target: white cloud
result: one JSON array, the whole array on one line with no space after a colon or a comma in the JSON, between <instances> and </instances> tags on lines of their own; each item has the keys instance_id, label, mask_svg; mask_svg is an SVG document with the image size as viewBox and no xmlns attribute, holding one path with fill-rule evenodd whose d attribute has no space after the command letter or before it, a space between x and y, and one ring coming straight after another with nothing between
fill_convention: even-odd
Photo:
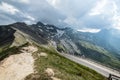
<instances>
[{"instance_id":1,"label":"white cloud","mask_svg":"<svg viewBox=\"0 0 120 80\"><path fill-rule=\"evenodd\" d=\"M120 15L114 15L112 19L113 23L113 28L120 30Z\"/></svg>"},{"instance_id":2,"label":"white cloud","mask_svg":"<svg viewBox=\"0 0 120 80\"><path fill-rule=\"evenodd\" d=\"M25 21L26 23L30 24L30 23L33 23L35 21L35 18L26 13L26 12L22 12L21 10L18 10L16 7L5 2L1 2L1 4L0 4L0 10L1 12L0 13L3 13L1 15L5 13L7 13L7 15L9 15L9 17L7 21L9 21L8 23L13 22L14 21L15 22L15 21ZM2 23L0 23L1 25L3 22L1 19L0 22L2 22ZM15 18L18 18L18 20L14 20ZM5 18L8 17L8 16L5 17L5 16L3 16ZM11 18L11 21L10 21L10 18ZM5 23L5 22L4 22Z\"/></svg>"},{"instance_id":3,"label":"white cloud","mask_svg":"<svg viewBox=\"0 0 120 80\"><path fill-rule=\"evenodd\" d=\"M107 4L107 0L100 0L102 1L98 1L93 9L91 9L90 13L88 14L92 16L95 15L100 15L103 11L104 13L104 9L103 9L106 5Z\"/></svg>"},{"instance_id":4,"label":"white cloud","mask_svg":"<svg viewBox=\"0 0 120 80\"><path fill-rule=\"evenodd\" d=\"M72 16L68 16L63 22L67 24L67 26L74 28L73 27L76 29L83 27L87 27L86 26L84 23L84 21L78 19Z\"/></svg>"},{"instance_id":5,"label":"white cloud","mask_svg":"<svg viewBox=\"0 0 120 80\"><path fill-rule=\"evenodd\" d=\"M11 1L22 3L29 4L30 2L30 0L13 0Z\"/></svg>"},{"instance_id":6,"label":"white cloud","mask_svg":"<svg viewBox=\"0 0 120 80\"><path fill-rule=\"evenodd\" d=\"M85 28L83 29L79 29L76 31L82 32L86 32L93 33L97 33L101 31L101 29L95 29L89 28Z\"/></svg>"},{"instance_id":7,"label":"white cloud","mask_svg":"<svg viewBox=\"0 0 120 80\"><path fill-rule=\"evenodd\" d=\"M34 22L35 20L36 19L28 14L22 12L18 13L20 14L19 17L21 17L25 18L25 22L30 23L30 22Z\"/></svg>"},{"instance_id":8,"label":"white cloud","mask_svg":"<svg viewBox=\"0 0 120 80\"><path fill-rule=\"evenodd\" d=\"M47 0L50 4L55 5L56 4L56 0Z\"/></svg>"},{"instance_id":9,"label":"white cloud","mask_svg":"<svg viewBox=\"0 0 120 80\"><path fill-rule=\"evenodd\" d=\"M47 2L59 11L63 14L69 16L80 17L81 15L85 15L85 14L89 9L90 11L90 9L93 5L94 2L95 4L96 0L88 0L90 1L86 0L63 0L65 1L61 0L46 0ZM87 7L88 6L90 7Z\"/></svg>"},{"instance_id":10,"label":"white cloud","mask_svg":"<svg viewBox=\"0 0 120 80\"><path fill-rule=\"evenodd\" d=\"M90 15L88 16L99 16L105 18L103 17L107 17L107 20L111 22L111 28L117 29L120 30L120 11L119 13L120 9L119 10L118 6L116 2L116 0L115 1L111 0L100 0L102 1L98 1L94 7L92 8L88 14Z\"/></svg>"},{"instance_id":11,"label":"white cloud","mask_svg":"<svg viewBox=\"0 0 120 80\"><path fill-rule=\"evenodd\" d=\"M39 21L45 22L51 24L59 25L57 26L64 24L64 26L69 26L75 29L88 28L98 28L102 29L109 28L113 28L120 29L120 8L119 3L120 5L120 0L63 0L65 1L61 0L1 0L0 3L0 14L3 14L8 17L14 20L15 21L24 21L28 23L30 23L35 22L41 20ZM49 16L48 14L49 12ZM1 20L2 22L2 19Z\"/></svg>"},{"instance_id":12,"label":"white cloud","mask_svg":"<svg viewBox=\"0 0 120 80\"><path fill-rule=\"evenodd\" d=\"M31 19L29 20L35 21L35 18L31 17L33 16L27 15L26 18Z\"/></svg>"},{"instance_id":13,"label":"white cloud","mask_svg":"<svg viewBox=\"0 0 120 80\"><path fill-rule=\"evenodd\" d=\"M9 13L13 15L17 13L18 11L19 13L19 10L13 6L5 2L2 2L0 5L0 9L1 11Z\"/></svg>"},{"instance_id":14,"label":"white cloud","mask_svg":"<svg viewBox=\"0 0 120 80\"><path fill-rule=\"evenodd\" d=\"M115 1L111 0L100 0L100 2L99 0L93 8L92 8L88 14L90 15L88 16L93 16L100 15L111 16L115 13L116 9L116 6Z\"/></svg>"},{"instance_id":15,"label":"white cloud","mask_svg":"<svg viewBox=\"0 0 120 80\"><path fill-rule=\"evenodd\" d=\"M60 0L47 0L48 3L56 8L57 8L59 3L60 3Z\"/></svg>"},{"instance_id":16,"label":"white cloud","mask_svg":"<svg viewBox=\"0 0 120 80\"><path fill-rule=\"evenodd\" d=\"M120 30L120 13L118 7L114 1L113 6L113 10L112 8L113 12L113 16L111 18L112 23L113 21L113 25L112 25L114 29L116 29Z\"/></svg>"},{"instance_id":17,"label":"white cloud","mask_svg":"<svg viewBox=\"0 0 120 80\"><path fill-rule=\"evenodd\" d=\"M66 23L70 25L78 25L78 22L76 18L71 16L69 16L63 21Z\"/></svg>"},{"instance_id":18,"label":"white cloud","mask_svg":"<svg viewBox=\"0 0 120 80\"><path fill-rule=\"evenodd\" d=\"M30 20L24 20L25 23L29 24L33 23L31 24L35 23Z\"/></svg>"}]
</instances>

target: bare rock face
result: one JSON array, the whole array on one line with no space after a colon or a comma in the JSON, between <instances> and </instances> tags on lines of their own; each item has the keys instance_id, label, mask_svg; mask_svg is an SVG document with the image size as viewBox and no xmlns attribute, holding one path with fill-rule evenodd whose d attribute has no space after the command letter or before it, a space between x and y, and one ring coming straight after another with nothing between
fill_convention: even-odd
<instances>
[{"instance_id":1,"label":"bare rock face","mask_svg":"<svg viewBox=\"0 0 120 80\"><path fill-rule=\"evenodd\" d=\"M60 79L56 77L55 78L55 73L53 69L49 68L48 67L45 71L45 73L46 73L48 77L50 77L51 80L62 80Z\"/></svg>"},{"instance_id":2,"label":"bare rock face","mask_svg":"<svg viewBox=\"0 0 120 80\"><path fill-rule=\"evenodd\" d=\"M62 80L60 79L55 77L51 77L52 80Z\"/></svg>"},{"instance_id":3,"label":"bare rock face","mask_svg":"<svg viewBox=\"0 0 120 80\"><path fill-rule=\"evenodd\" d=\"M53 70L54 69L48 68L45 70L45 72L49 77L53 77L55 74Z\"/></svg>"},{"instance_id":4,"label":"bare rock face","mask_svg":"<svg viewBox=\"0 0 120 80\"><path fill-rule=\"evenodd\" d=\"M25 47L22 49L22 53L14 55L12 55L5 59L0 63L0 80L22 80L28 75L34 72L34 60L32 56L32 53L38 50L36 49L38 48L36 48L32 46L27 46L29 47Z\"/></svg>"},{"instance_id":5,"label":"bare rock face","mask_svg":"<svg viewBox=\"0 0 120 80\"><path fill-rule=\"evenodd\" d=\"M48 54L47 56L47 53L41 52L42 53L38 54L39 57L43 57L47 58Z\"/></svg>"}]
</instances>

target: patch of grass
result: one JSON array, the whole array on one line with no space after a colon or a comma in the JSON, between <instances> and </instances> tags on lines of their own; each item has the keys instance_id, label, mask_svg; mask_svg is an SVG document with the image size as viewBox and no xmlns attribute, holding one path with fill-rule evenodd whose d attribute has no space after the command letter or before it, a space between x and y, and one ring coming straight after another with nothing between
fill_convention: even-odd
<instances>
[{"instance_id":1,"label":"patch of grass","mask_svg":"<svg viewBox=\"0 0 120 80\"><path fill-rule=\"evenodd\" d=\"M2 51L1 53L0 51L0 61L7 57L11 55L18 54L20 53L20 48L24 46L28 46L30 44L27 43L21 46L17 47L14 47L16 46L9 48L9 47L3 50Z\"/></svg>"},{"instance_id":2,"label":"patch of grass","mask_svg":"<svg viewBox=\"0 0 120 80\"><path fill-rule=\"evenodd\" d=\"M42 75L40 74L44 74L44 70L47 68L52 68L55 72L55 77L59 78L63 80L108 80L105 77L97 73L96 71L92 70L89 68L76 63L58 54L54 48L50 47L52 48L48 48L50 49L40 46L39 45L39 50L38 52L33 54L34 58L36 59L35 62L35 70L39 72L36 74ZM41 53L39 52L44 52L48 54L48 57L47 58L43 57L38 57L37 53ZM37 80L50 80L48 79L42 79L38 78L40 79L34 79ZM26 79L29 80L31 79Z\"/></svg>"},{"instance_id":3,"label":"patch of grass","mask_svg":"<svg viewBox=\"0 0 120 80\"><path fill-rule=\"evenodd\" d=\"M4 51L10 47L11 43L6 43L8 44L0 45L0 54L3 50Z\"/></svg>"},{"instance_id":4,"label":"patch of grass","mask_svg":"<svg viewBox=\"0 0 120 80\"><path fill-rule=\"evenodd\" d=\"M9 48L5 50L0 53L0 61L9 56L10 55L16 54L18 49L19 48L13 47L11 48Z\"/></svg>"},{"instance_id":5,"label":"patch of grass","mask_svg":"<svg viewBox=\"0 0 120 80\"><path fill-rule=\"evenodd\" d=\"M92 44L88 42L84 41L80 41L78 44L79 47L81 51L86 57L101 63L101 64L114 69L118 69L119 71L120 67L120 63L119 59L114 56L116 55L114 55L103 48Z\"/></svg>"},{"instance_id":6,"label":"patch of grass","mask_svg":"<svg viewBox=\"0 0 120 80\"><path fill-rule=\"evenodd\" d=\"M89 48L87 49L91 49L95 51L98 51L99 53L106 54L108 53L109 54L110 53L101 47L97 46L85 41L80 41L80 44L84 47ZM108 56L109 56L110 55L108 55Z\"/></svg>"},{"instance_id":7,"label":"patch of grass","mask_svg":"<svg viewBox=\"0 0 120 80\"><path fill-rule=\"evenodd\" d=\"M37 73L31 74L29 75L24 79L29 80L50 80L52 79L43 72L48 68L52 68L53 69L55 73L55 77L59 78L63 80L108 80L105 77L99 74L95 71L90 69L90 68L80 65L62 56L58 54L56 50L53 49L55 48L49 47L51 48L46 48L42 46L37 46L39 50L38 51L38 52L33 53L33 57L35 58L35 71L37 71ZM13 47L1 52L0 54L0 58L3 59L9 56L9 55L18 54L21 48L29 45L27 42L26 44L18 47ZM39 53L41 52L43 52L47 53L48 57L47 55L47 59L46 57L39 57L38 54Z\"/></svg>"}]
</instances>

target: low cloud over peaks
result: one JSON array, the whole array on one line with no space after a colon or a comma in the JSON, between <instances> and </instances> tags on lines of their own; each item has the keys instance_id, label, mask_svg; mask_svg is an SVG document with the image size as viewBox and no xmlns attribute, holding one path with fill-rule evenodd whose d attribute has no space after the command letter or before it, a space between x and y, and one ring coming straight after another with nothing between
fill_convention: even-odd
<instances>
[{"instance_id":1,"label":"low cloud over peaks","mask_svg":"<svg viewBox=\"0 0 120 80\"><path fill-rule=\"evenodd\" d=\"M2 0L0 2L0 24L7 24L19 21L25 22L29 24L41 21L45 23L53 24L60 27L64 27L68 25L72 27L73 28L80 30L81 29L116 29L120 29L120 11L120 1L118 0L88 0L63 0L38 0L6 0L2 1Z\"/></svg>"}]
</instances>

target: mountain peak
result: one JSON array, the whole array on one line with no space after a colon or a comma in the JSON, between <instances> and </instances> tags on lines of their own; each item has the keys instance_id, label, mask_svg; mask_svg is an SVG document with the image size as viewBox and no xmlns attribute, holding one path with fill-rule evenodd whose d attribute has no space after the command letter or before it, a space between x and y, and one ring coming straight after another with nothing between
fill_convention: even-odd
<instances>
[{"instance_id":1,"label":"mountain peak","mask_svg":"<svg viewBox=\"0 0 120 80\"><path fill-rule=\"evenodd\" d=\"M13 23L16 25L28 25L24 22L15 22L17 23Z\"/></svg>"},{"instance_id":2,"label":"mountain peak","mask_svg":"<svg viewBox=\"0 0 120 80\"><path fill-rule=\"evenodd\" d=\"M39 21L39 23L38 21L36 25L40 26L44 26L44 24L43 23Z\"/></svg>"}]
</instances>

